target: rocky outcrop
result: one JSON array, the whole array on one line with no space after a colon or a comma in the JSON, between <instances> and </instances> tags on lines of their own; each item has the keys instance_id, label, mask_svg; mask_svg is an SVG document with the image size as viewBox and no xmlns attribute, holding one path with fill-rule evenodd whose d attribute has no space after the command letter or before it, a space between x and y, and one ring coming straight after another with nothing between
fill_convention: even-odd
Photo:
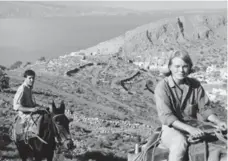
<instances>
[{"instance_id":1,"label":"rocky outcrop","mask_svg":"<svg viewBox=\"0 0 228 161\"><path fill-rule=\"evenodd\" d=\"M43 66L43 70L63 74L80 67L88 63L92 63L95 61L106 63L114 55L118 54L118 57L127 62L131 62L147 70L159 70L165 65L170 54L175 50L181 47L186 49L192 56L194 60L194 64L211 64L213 59L209 59L213 54L209 56L207 59L202 61L202 57L207 57L207 55L203 53L204 48L210 48L213 50L219 46L219 48L226 44L226 37L227 19L224 13L219 13L213 14L205 13L205 15L201 14L193 15L193 14L165 19L138 27L132 30L128 31L123 35L101 43L97 45L81 51L71 53L49 61L43 64L37 64L37 66ZM224 64L223 60L222 62L217 62L220 64ZM221 49L222 53L223 49Z\"/></svg>"},{"instance_id":2,"label":"rocky outcrop","mask_svg":"<svg viewBox=\"0 0 228 161\"><path fill-rule=\"evenodd\" d=\"M195 15L193 16L189 16L166 19L155 22L142 26L130 31L126 32L124 39L124 43L123 47L125 55L129 57L141 55L147 57L150 55L155 56L159 56L162 50L166 52L170 48L178 48L182 44L188 44L189 46L194 45L191 43L207 39L213 41L216 39L224 39L226 34L226 30L227 24L226 25L227 20L224 15L210 15L206 16L200 15Z\"/></svg>"}]
</instances>

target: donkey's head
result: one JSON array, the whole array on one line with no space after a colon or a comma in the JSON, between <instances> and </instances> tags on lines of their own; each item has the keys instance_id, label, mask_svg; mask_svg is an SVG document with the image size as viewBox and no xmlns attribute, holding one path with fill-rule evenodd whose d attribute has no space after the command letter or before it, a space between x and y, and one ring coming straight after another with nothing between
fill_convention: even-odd
<instances>
[{"instance_id":1,"label":"donkey's head","mask_svg":"<svg viewBox=\"0 0 228 161\"><path fill-rule=\"evenodd\" d=\"M73 148L73 142L70 133L69 129L69 125L72 120L68 119L65 114L65 106L64 101L61 101L60 106L57 108L54 102L55 101L52 101L52 105L50 109L51 114L52 112L52 117L56 139L57 144L63 144L65 148L69 149Z\"/></svg>"}]
</instances>

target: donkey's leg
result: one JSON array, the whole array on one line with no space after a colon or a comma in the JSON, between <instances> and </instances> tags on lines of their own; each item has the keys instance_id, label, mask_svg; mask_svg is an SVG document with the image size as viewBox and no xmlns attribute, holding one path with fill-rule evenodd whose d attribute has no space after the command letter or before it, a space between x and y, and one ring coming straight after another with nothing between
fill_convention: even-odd
<instances>
[{"instance_id":1,"label":"donkey's leg","mask_svg":"<svg viewBox=\"0 0 228 161\"><path fill-rule=\"evenodd\" d=\"M36 149L36 151L34 151L34 157L35 161L42 161L42 156L41 152Z\"/></svg>"},{"instance_id":2,"label":"donkey's leg","mask_svg":"<svg viewBox=\"0 0 228 161\"><path fill-rule=\"evenodd\" d=\"M21 157L22 161L27 161L27 158L22 158Z\"/></svg>"},{"instance_id":3,"label":"donkey's leg","mask_svg":"<svg viewBox=\"0 0 228 161\"><path fill-rule=\"evenodd\" d=\"M47 161L53 161L54 154L54 150L50 150L46 157L47 159Z\"/></svg>"},{"instance_id":4,"label":"donkey's leg","mask_svg":"<svg viewBox=\"0 0 228 161\"><path fill-rule=\"evenodd\" d=\"M47 160L48 161L53 161L54 153L54 148L52 146L48 145L47 146L46 145L44 149L45 153L45 157Z\"/></svg>"},{"instance_id":5,"label":"donkey's leg","mask_svg":"<svg viewBox=\"0 0 228 161\"><path fill-rule=\"evenodd\" d=\"M42 158L39 156L35 156L35 161L42 161Z\"/></svg>"},{"instance_id":6,"label":"donkey's leg","mask_svg":"<svg viewBox=\"0 0 228 161\"><path fill-rule=\"evenodd\" d=\"M24 150L26 147L24 143L22 142L16 142L16 146L20 157L22 161L27 161L28 155L27 157L27 152Z\"/></svg>"},{"instance_id":7,"label":"donkey's leg","mask_svg":"<svg viewBox=\"0 0 228 161\"><path fill-rule=\"evenodd\" d=\"M27 161L27 157L21 157L21 160L23 161Z\"/></svg>"},{"instance_id":8,"label":"donkey's leg","mask_svg":"<svg viewBox=\"0 0 228 161\"><path fill-rule=\"evenodd\" d=\"M22 161L27 161L27 154L26 154L20 150L18 150L19 154L20 157Z\"/></svg>"}]
</instances>

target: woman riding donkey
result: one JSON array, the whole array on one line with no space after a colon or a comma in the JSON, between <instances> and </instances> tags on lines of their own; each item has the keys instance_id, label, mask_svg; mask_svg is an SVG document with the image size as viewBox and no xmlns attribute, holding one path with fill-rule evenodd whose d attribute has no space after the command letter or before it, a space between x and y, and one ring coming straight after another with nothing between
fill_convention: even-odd
<instances>
[{"instance_id":1,"label":"woman riding donkey","mask_svg":"<svg viewBox=\"0 0 228 161\"><path fill-rule=\"evenodd\" d=\"M205 134L202 130L189 123L189 120L193 119L197 119L201 118L205 121L211 122L215 124L222 130L226 130L227 126L225 122L220 120L212 110L209 105L209 100L203 88L200 83L196 80L187 76L191 73L193 64L188 52L182 49L172 53L172 54L168 62L168 67L165 73L166 77L158 83L156 87L155 92L156 105L159 118L162 124L162 129L161 140L162 144L166 146L169 150L169 161L186 161L186 154L188 146L188 142L186 137L186 133L194 138L198 138L204 136Z\"/></svg>"}]
</instances>

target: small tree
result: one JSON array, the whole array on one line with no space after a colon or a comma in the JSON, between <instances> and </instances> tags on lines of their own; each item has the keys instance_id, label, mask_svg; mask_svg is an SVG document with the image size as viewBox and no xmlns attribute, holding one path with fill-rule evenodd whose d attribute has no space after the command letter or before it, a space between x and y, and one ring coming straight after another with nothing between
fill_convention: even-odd
<instances>
[{"instance_id":1,"label":"small tree","mask_svg":"<svg viewBox=\"0 0 228 161\"><path fill-rule=\"evenodd\" d=\"M11 70L19 68L22 64L22 62L20 61L16 61L15 63L11 65L9 69Z\"/></svg>"},{"instance_id":2,"label":"small tree","mask_svg":"<svg viewBox=\"0 0 228 161\"><path fill-rule=\"evenodd\" d=\"M32 64L30 63L32 62L26 62L23 67L25 67Z\"/></svg>"},{"instance_id":3,"label":"small tree","mask_svg":"<svg viewBox=\"0 0 228 161\"><path fill-rule=\"evenodd\" d=\"M43 56L39 58L38 61L40 61L45 62L46 60L47 59Z\"/></svg>"},{"instance_id":4,"label":"small tree","mask_svg":"<svg viewBox=\"0 0 228 161\"><path fill-rule=\"evenodd\" d=\"M206 72L207 68L207 66L202 66L201 69L203 72Z\"/></svg>"},{"instance_id":5,"label":"small tree","mask_svg":"<svg viewBox=\"0 0 228 161\"><path fill-rule=\"evenodd\" d=\"M0 66L0 70L6 70L7 68L5 66L1 65Z\"/></svg>"},{"instance_id":6,"label":"small tree","mask_svg":"<svg viewBox=\"0 0 228 161\"><path fill-rule=\"evenodd\" d=\"M199 72L200 71L200 67L196 66L195 66L191 69L195 72Z\"/></svg>"},{"instance_id":7,"label":"small tree","mask_svg":"<svg viewBox=\"0 0 228 161\"><path fill-rule=\"evenodd\" d=\"M10 79L4 71L0 69L0 91L1 91L6 88L9 88L9 79Z\"/></svg>"}]
</instances>

